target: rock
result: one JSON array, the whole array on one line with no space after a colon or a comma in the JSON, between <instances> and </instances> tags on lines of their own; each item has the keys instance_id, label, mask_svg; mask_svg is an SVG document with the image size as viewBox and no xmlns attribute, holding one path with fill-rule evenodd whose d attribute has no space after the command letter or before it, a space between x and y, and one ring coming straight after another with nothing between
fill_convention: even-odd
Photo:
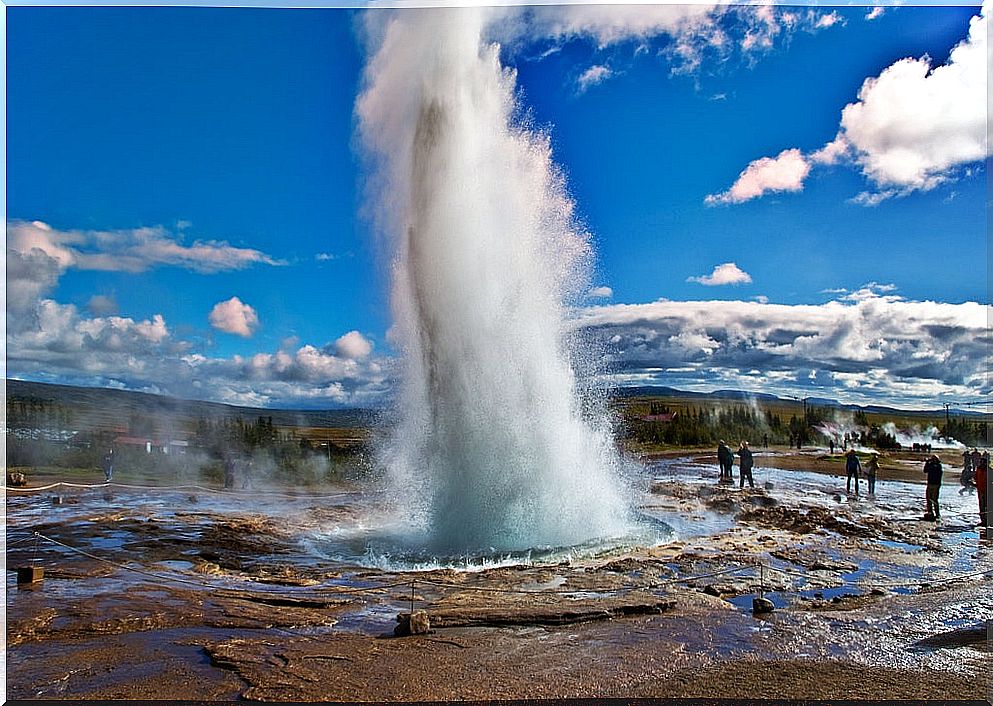
<instances>
[{"instance_id":1,"label":"rock","mask_svg":"<svg viewBox=\"0 0 993 706\"><path fill-rule=\"evenodd\" d=\"M407 612L401 613L397 616L397 625L394 630L394 634L398 636L405 636L427 634L430 630L430 621L427 612L423 610L419 610L412 613Z\"/></svg>"},{"instance_id":2,"label":"rock","mask_svg":"<svg viewBox=\"0 0 993 706\"><path fill-rule=\"evenodd\" d=\"M752 604L752 610L753 614L764 614L774 612L775 607L772 601L763 597L754 597Z\"/></svg>"},{"instance_id":3,"label":"rock","mask_svg":"<svg viewBox=\"0 0 993 706\"><path fill-rule=\"evenodd\" d=\"M703 592L709 595L719 597L721 594L720 590L713 583L704 587Z\"/></svg>"},{"instance_id":4,"label":"rock","mask_svg":"<svg viewBox=\"0 0 993 706\"><path fill-rule=\"evenodd\" d=\"M27 567L20 567L16 568L17 584L33 584L43 581L44 577L44 567L29 566Z\"/></svg>"}]
</instances>

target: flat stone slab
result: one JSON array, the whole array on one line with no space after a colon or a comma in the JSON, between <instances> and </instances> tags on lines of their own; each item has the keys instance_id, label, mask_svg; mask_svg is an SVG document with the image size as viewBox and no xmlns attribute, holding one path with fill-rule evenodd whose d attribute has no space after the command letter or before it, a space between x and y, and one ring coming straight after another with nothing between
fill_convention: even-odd
<instances>
[{"instance_id":1,"label":"flat stone slab","mask_svg":"<svg viewBox=\"0 0 993 706\"><path fill-rule=\"evenodd\" d=\"M625 596L599 599L570 600L564 599L555 602L530 605L477 605L435 609L429 609L431 625L436 628L449 627L551 625L564 625L638 615L659 614L672 609L677 604L674 600L642 593Z\"/></svg>"}]
</instances>

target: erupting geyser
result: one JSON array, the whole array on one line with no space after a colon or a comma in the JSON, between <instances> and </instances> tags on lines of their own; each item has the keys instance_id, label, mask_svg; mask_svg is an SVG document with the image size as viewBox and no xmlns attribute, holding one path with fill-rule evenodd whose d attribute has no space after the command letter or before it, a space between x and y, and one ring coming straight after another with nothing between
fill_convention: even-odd
<instances>
[{"instance_id":1,"label":"erupting geyser","mask_svg":"<svg viewBox=\"0 0 993 706\"><path fill-rule=\"evenodd\" d=\"M515 98L515 72L500 65L498 46L485 42L486 10L410 10L373 16L375 52L366 69L366 84L357 104L360 135L374 162L374 206L392 255L393 340L404 356L399 423L381 454L404 511L433 550L454 552L560 547L625 534L629 512L618 475L619 463L605 416L591 413L578 392L565 308L588 288L591 253L587 235L577 227L561 174L553 164L547 137L530 129L521 118Z\"/></svg>"}]
</instances>

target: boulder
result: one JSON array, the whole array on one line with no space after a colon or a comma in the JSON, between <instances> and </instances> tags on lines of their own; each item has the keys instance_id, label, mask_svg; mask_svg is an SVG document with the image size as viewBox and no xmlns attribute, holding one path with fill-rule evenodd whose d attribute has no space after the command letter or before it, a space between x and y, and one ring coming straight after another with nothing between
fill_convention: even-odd
<instances>
[{"instance_id":1,"label":"boulder","mask_svg":"<svg viewBox=\"0 0 993 706\"><path fill-rule=\"evenodd\" d=\"M418 610L411 613L406 611L397 615L397 625L394 630L394 634L398 636L405 636L427 634L430 630L430 621L427 612L423 610Z\"/></svg>"},{"instance_id":2,"label":"boulder","mask_svg":"<svg viewBox=\"0 0 993 706\"><path fill-rule=\"evenodd\" d=\"M752 603L752 610L753 614L764 614L774 612L775 607L772 601L763 597L754 597Z\"/></svg>"}]
</instances>

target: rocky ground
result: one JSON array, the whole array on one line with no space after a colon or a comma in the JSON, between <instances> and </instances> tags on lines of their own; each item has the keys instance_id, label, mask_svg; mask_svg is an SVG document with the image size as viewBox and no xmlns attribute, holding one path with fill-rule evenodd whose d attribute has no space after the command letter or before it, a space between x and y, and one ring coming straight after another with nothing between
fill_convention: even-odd
<instances>
[{"instance_id":1,"label":"rocky ground","mask_svg":"<svg viewBox=\"0 0 993 706\"><path fill-rule=\"evenodd\" d=\"M396 700L620 696L651 697L978 699L990 697L990 574L993 550L975 529L974 496L959 495L951 477L943 493L946 519L938 524L919 521L922 486L909 482L917 459L888 459L876 500L849 498L830 458L787 451L759 456L755 490L719 486L707 452L646 462L640 512L671 522L677 536L663 544L541 564L397 572L314 558L310 537L357 521L370 511L354 488L303 498L118 488L59 490L7 498L7 691L10 698L146 698L284 700ZM397 614L412 608L428 611L432 632L409 637L392 636ZM11 569L32 565L46 568L43 583L17 588ZM762 594L777 607L770 615L752 615L752 598Z\"/></svg>"}]
</instances>

